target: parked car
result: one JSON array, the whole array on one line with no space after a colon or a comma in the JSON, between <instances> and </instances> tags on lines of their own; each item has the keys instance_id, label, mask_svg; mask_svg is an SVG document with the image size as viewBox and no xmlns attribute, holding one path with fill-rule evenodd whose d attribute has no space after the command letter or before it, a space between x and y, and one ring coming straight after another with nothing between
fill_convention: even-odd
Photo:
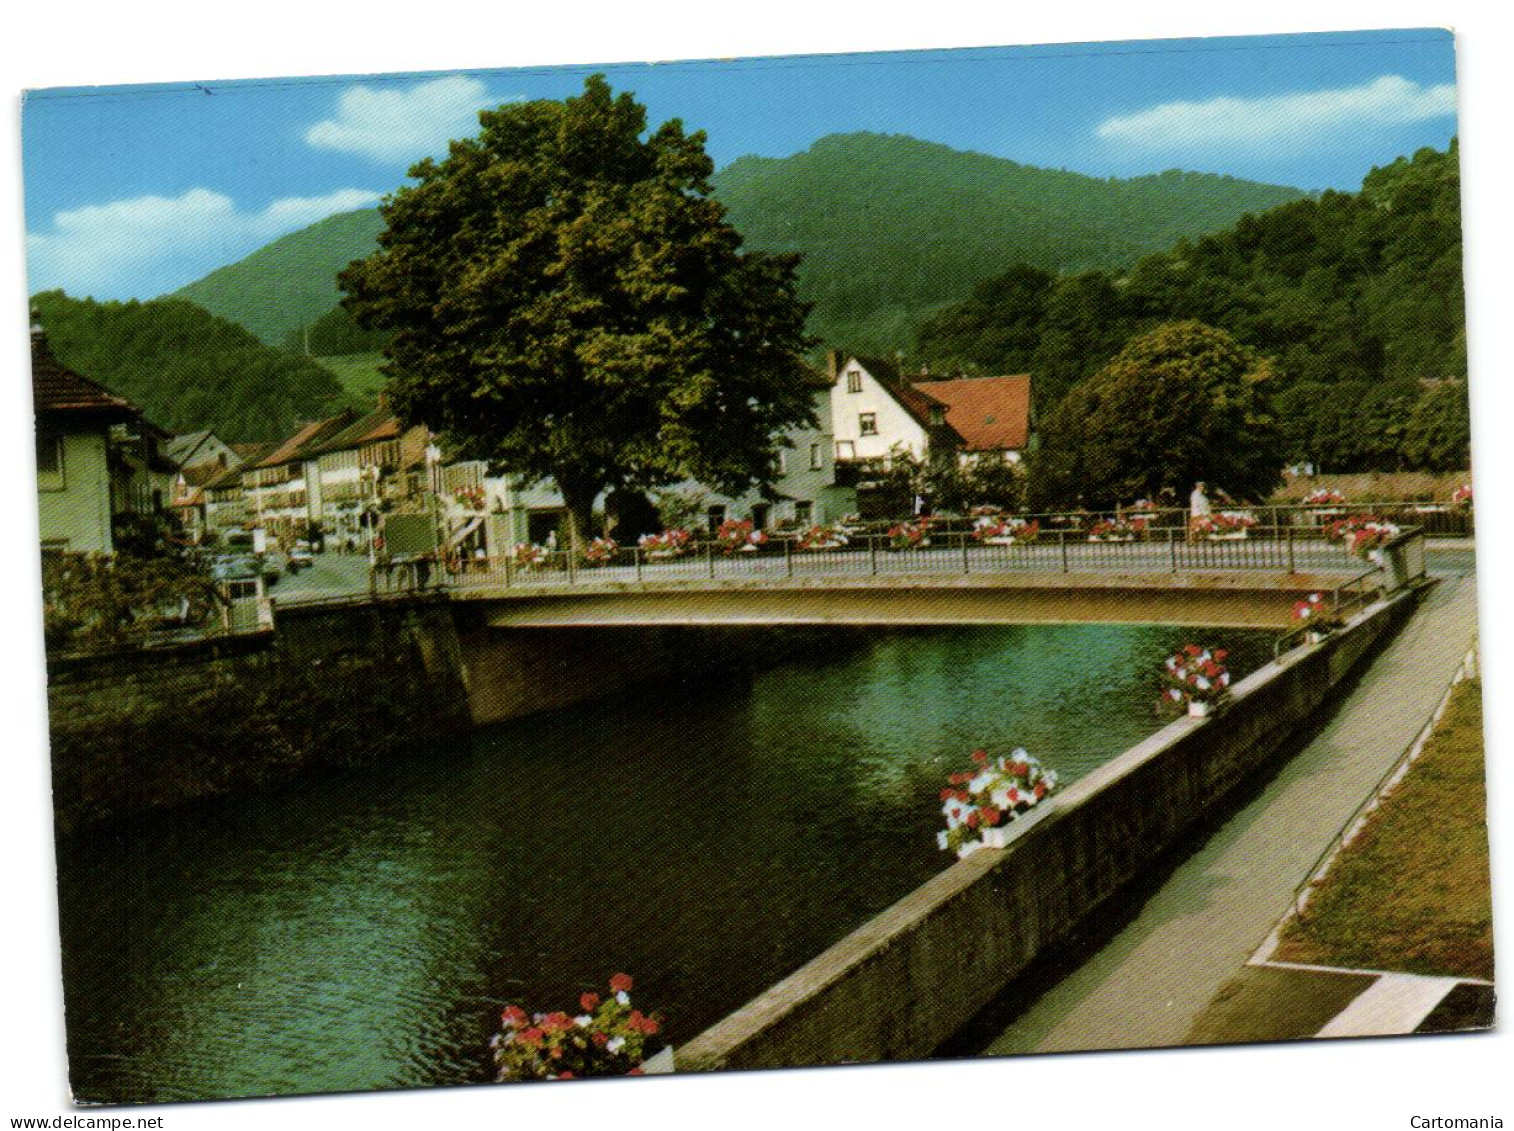
<instances>
[{"instance_id":1,"label":"parked car","mask_svg":"<svg viewBox=\"0 0 1514 1131\"><path fill-rule=\"evenodd\" d=\"M224 583L258 578L261 567L257 560L250 555L228 554L216 558L210 567L213 580Z\"/></svg>"}]
</instances>

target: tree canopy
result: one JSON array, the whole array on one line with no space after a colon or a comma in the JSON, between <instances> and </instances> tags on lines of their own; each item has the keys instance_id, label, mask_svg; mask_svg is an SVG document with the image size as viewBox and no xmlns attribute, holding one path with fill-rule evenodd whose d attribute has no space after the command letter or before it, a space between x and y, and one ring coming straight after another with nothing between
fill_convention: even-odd
<instances>
[{"instance_id":1,"label":"tree canopy","mask_svg":"<svg viewBox=\"0 0 1514 1131\"><path fill-rule=\"evenodd\" d=\"M1457 146L1442 151L1426 149L1369 172L1359 193L1330 192L1244 217L1229 229L1145 258L1126 273L1089 272L1058 277L1046 289L1026 284L1035 276L1022 265L1012 266L962 304L944 310L921 330L918 349L936 365L960 361L1002 373L1027 368L1035 375L1036 399L1044 420L1056 415L1056 405L1072 386L1101 369L1129 339L1165 322L1193 319L1224 330L1275 362L1281 462L1308 461L1332 471L1436 469L1457 450L1455 396L1438 383L1466 381Z\"/></svg>"},{"instance_id":2,"label":"tree canopy","mask_svg":"<svg viewBox=\"0 0 1514 1131\"><path fill-rule=\"evenodd\" d=\"M362 328L390 333L385 370L392 403L403 418L443 433L455 451L534 481L551 478L563 494L580 535L586 532L593 500L602 489L645 489L691 477L733 494L772 483L782 429L813 421L803 328L807 309L794 292L797 257L747 252L710 193L711 164L701 132L686 134L676 118L648 133L644 107L594 75L577 98L512 104L480 113L480 136L452 143L445 161L424 160L410 170L416 181L385 200L379 250L341 273L344 304Z\"/></svg>"},{"instance_id":3,"label":"tree canopy","mask_svg":"<svg viewBox=\"0 0 1514 1131\"><path fill-rule=\"evenodd\" d=\"M289 434L299 422L334 413L351 401L332 373L310 358L293 356L262 343L249 332L182 299L119 302L72 299L59 290L33 295L54 354L66 365L102 383L141 406L151 420L174 433L210 428L228 442L274 440Z\"/></svg>"},{"instance_id":4,"label":"tree canopy","mask_svg":"<svg viewBox=\"0 0 1514 1131\"><path fill-rule=\"evenodd\" d=\"M1190 321L1164 325L1134 339L1096 375L1072 388L1050 429L1044 447L1034 457L1031 481L1043 505L1081 503L1101 507L1167 494L1182 498L1200 480L1242 499L1264 499L1280 481L1275 427L1262 388L1273 375L1271 364L1223 331Z\"/></svg>"}]
</instances>

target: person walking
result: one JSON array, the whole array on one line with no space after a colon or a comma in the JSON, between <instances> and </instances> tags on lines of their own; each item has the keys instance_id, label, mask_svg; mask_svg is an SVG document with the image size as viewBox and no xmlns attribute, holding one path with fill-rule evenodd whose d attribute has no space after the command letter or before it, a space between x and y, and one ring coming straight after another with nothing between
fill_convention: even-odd
<instances>
[{"instance_id":1,"label":"person walking","mask_svg":"<svg viewBox=\"0 0 1514 1131\"><path fill-rule=\"evenodd\" d=\"M1196 524L1211 513L1211 503L1207 493L1207 484L1200 480L1195 485L1190 497L1189 537L1193 540L1197 535Z\"/></svg>"}]
</instances>

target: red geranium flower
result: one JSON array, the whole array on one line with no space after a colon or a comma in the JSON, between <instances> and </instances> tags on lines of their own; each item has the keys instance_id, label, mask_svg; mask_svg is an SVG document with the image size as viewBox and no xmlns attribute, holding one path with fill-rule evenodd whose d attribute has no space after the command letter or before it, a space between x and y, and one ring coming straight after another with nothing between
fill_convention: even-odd
<instances>
[{"instance_id":1,"label":"red geranium flower","mask_svg":"<svg viewBox=\"0 0 1514 1131\"><path fill-rule=\"evenodd\" d=\"M982 809L983 818L990 827L997 826L1000 822L1002 814L998 808L993 806L987 806Z\"/></svg>"},{"instance_id":2,"label":"red geranium flower","mask_svg":"<svg viewBox=\"0 0 1514 1131\"><path fill-rule=\"evenodd\" d=\"M610 987L612 991L616 993L623 992L629 992L633 986L633 979L629 975L622 973L617 973L610 979Z\"/></svg>"},{"instance_id":3,"label":"red geranium flower","mask_svg":"<svg viewBox=\"0 0 1514 1131\"><path fill-rule=\"evenodd\" d=\"M972 752L972 757L975 762L980 764L987 763L988 755L985 750L979 749Z\"/></svg>"},{"instance_id":4,"label":"red geranium flower","mask_svg":"<svg viewBox=\"0 0 1514 1131\"><path fill-rule=\"evenodd\" d=\"M979 813L975 810L968 814L965 824L972 829L977 829L979 822Z\"/></svg>"},{"instance_id":5,"label":"red geranium flower","mask_svg":"<svg viewBox=\"0 0 1514 1131\"><path fill-rule=\"evenodd\" d=\"M597 1008L601 1000L598 994L593 992L586 992L580 996L580 1006L585 1013L590 1013Z\"/></svg>"}]
</instances>

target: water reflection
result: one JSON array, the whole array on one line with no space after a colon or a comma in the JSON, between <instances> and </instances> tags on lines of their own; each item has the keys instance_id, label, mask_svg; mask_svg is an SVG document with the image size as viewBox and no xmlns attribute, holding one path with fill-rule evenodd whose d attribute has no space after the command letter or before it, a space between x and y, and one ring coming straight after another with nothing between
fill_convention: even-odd
<instances>
[{"instance_id":1,"label":"water reflection","mask_svg":"<svg viewBox=\"0 0 1514 1131\"><path fill-rule=\"evenodd\" d=\"M71 1071L77 1096L90 1101L149 1101L457 1083L486 1078L483 1045L499 1007L509 999L556 1008L621 969L637 976L638 1003L663 1010L673 1042L685 1041L949 863L934 847L936 790L975 746L1025 746L1071 782L1153 730L1154 666L1191 632L1168 628L1051 626L891 632L839 658L814 655L741 683L682 687L483 731L469 745L420 751L413 760L309 782L251 800L210 805L66 844L59 857ZM1268 655L1267 633L1226 633L1239 674Z\"/></svg>"}]
</instances>

